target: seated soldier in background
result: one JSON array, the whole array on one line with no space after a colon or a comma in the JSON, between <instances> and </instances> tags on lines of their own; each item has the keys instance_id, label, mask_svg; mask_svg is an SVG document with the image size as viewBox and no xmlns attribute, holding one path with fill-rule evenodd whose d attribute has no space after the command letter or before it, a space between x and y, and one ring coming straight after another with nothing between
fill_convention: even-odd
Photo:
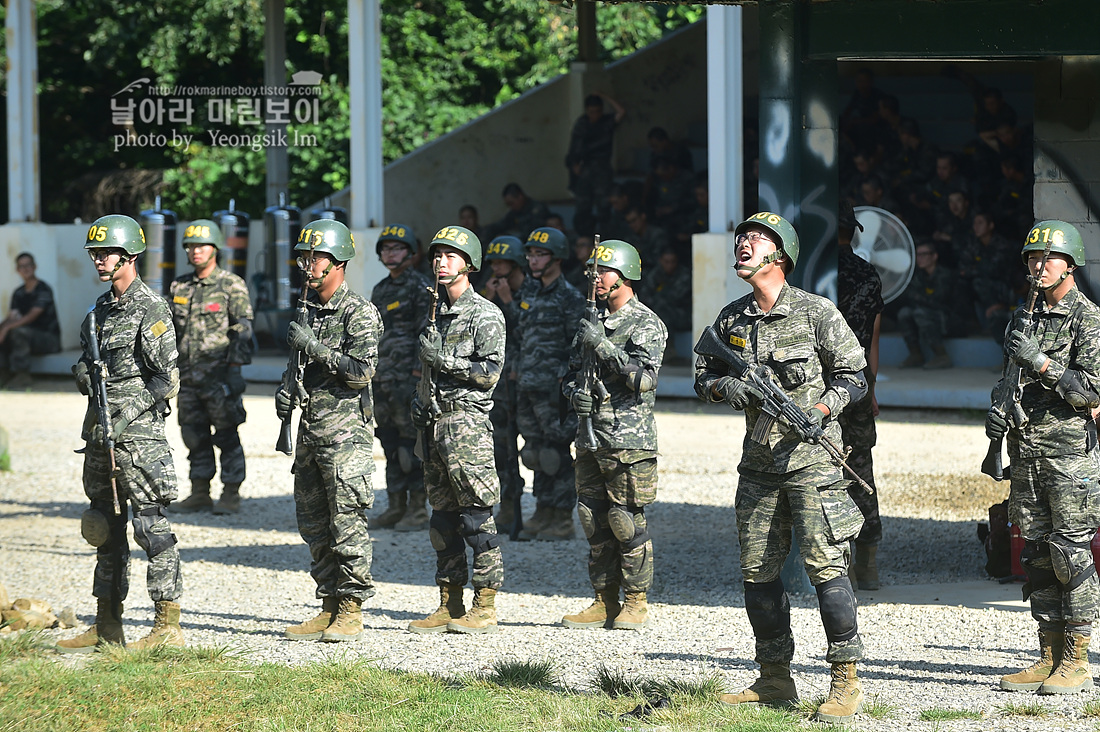
<instances>
[{"instance_id":1,"label":"seated soldier in background","mask_svg":"<svg viewBox=\"0 0 1100 732\"><path fill-rule=\"evenodd\" d=\"M23 280L23 286L13 291L8 315L0 324L0 377L4 387L10 390L24 389L34 383L30 375L30 356L60 352L60 329L52 289L36 277L36 265L33 255L24 251L16 257L17 272Z\"/></svg>"},{"instance_id":2,"label":"seated soldier in background","mask_svg":"<svg viewBox=\"0 0 1100 732\"><path fill-rule=\"evenodd\" d=\"M670 337L676 332L691 331L692 287L691 269L682 264L675 249L667 248L661 254L658 261L659 266L652 269L645 275L640 288L639 299L656 313L666 327Z\"/></svg>"},{"instance_id":3,"label":"seated soldier in background","mask_svg":"<svg viewBox=\"0 0 1100 732\"><path fill-rule=\"evenodd\" d=\"M907 358L901 363L901 368L946 369L953 365L944 345L948 320L952 313L955 288L954 272L939 263L939 258L935 244L926 240L916 246L916 267L912 280L900 299L901 307L897 316L898 323L909 351ZM932 357L926 361L925 352L931 353Z\"/></svg>"}]
</instances>

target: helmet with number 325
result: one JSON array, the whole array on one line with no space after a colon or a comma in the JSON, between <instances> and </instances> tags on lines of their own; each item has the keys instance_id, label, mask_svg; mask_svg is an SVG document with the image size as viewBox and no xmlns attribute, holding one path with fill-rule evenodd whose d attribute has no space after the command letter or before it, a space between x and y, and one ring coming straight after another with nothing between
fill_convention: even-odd
<instances>
[{"instance_id":1,"label":"helmet with number 325","mask_svg":"<svg viewBox=\"0 0 1100 732\"><path fill-rule=\"evenodd\" d=\"M101 217L94 221L88 231L84 249L121 249L131 256L144 252L146 248L146 242L144 233L137 221L127 216L114 214Z\"/></svg>"},{"instance_id":2,"label":"helmet with number 325","mask_svg":"<svg viewBox=\"0 0 1100 732\"><path fill-rule=\"evenodd\" d=\"M477 271L481 269L482 261L482 247L479 239L476 234L467 228L459 226L448 226L442 228L436 233L429 246L429 251L436 245L445 245L458 250L466 256L470 263L470 271Z\"/></svg>"}]
</instances>

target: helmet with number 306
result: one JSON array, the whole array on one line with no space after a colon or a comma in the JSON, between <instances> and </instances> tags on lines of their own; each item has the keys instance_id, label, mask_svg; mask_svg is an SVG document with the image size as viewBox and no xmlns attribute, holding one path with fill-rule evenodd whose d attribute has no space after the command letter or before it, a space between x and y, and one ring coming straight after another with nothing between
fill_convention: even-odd
<instances>
[{"instance_id":1,"label":"helmet with number 306","mask_svg":"<svg viewBox=\"0 0 1100 732\"><path fill-rule=\"evenodd\" d=\"M541 227L535 229L530 233L524 246L525 249L536 247L543 248L550 252L553 259L566 259L569 255L569 246L566 236L559 230L552 227Z\"/></svg>"},{"instance_id":2,"label":"helmet with number 306","mask_svg":"<svg viewBox=\"0 0 1100 732\"><path fill-rule=\"evenodd\" d=\"M1083 241L1078 229L1071 224L1060 220L1045 220L1037 223L1033 226L1026 236L1021 255L1024 263L1027 263L1029 253L1034 251L1041 252L1045 251L1047 244L1051 243L1051 252L1064 254L1070 257L1074 265L1079 267L1084 266L1086 262Z\"/></svg>"},{"instance_id":3,"label":"helmet with number 306","mask_svg":"<svg viewBox=\"0 0 1100 732\"><path fill-rule=\"evenodd\" d=\"M189 245L213 245L218 251L224 247L224 236L220 227L213 221L206 219L199 219L190 222L184 230L184 235L181 242L184 249Z\"/></svg>"},{"instance_id":4,"label":"helmet with number 306","mask_svg":"<svg viewBox=\"0 0 1100 732\"><path fill-rule=\"evenodd\" d=\"M336 261L345 262L355 257L355 245L352 233L344 224L332 219L320 219L314 221L302 228L295 251L326 253L333 257Z\"/></svg>"},{"instance_id":5,"label":"helmet with number 306","mask_svg":"<svg viewBox=\"0 0 1100 732\"><path fill-rule=\"evenodd\" d=\"M597 265L618 271L625 280L640 281L642 276L640 258L636 249L630 244L621 240L608 240L600 243L595 249L592 255Z\"/></svg>"},{"instance_id":6,"label":"helmet with number 306","mask_svg":"<svg viewBox=\"0 0 1100 732\"><path fill-rule=\"evenodd\" d=\"M510 261L522 267L526 265L526 259L523 245L518 237L507 235L501 235L492 239L488 246L484 255L484 261L501 260Z\"/></svg>"},{"instance_id":7,"label":"helmet with number 306","mask_svg":"<svg viewBox=\"0 0 1100 732\"><path fill-rule=\"evenodd\" d=\"M84 249L110 249L115 248L124 250L129 256L144 252L146 248L146 242L144 233L137 221L128 216L115 214L101 217L94 221L88 231Z\"/></svg>"},{"instance_id":8,"label":"helmet with number 306","mask_svg":"<svg viewBox=\"0 0 1100 732\"><path fill-rule=\"evenodd\" d=\"M482 247L479 239L475 233L463 226L448 226L442 228L436 233L429 246L429 251L436 245L445 245L458 250L466 256L470 263L469 267L471 271L480 271L482 263Z\"/></svg>"},{"instance_id":9,"label":"helmet with number 306","mask_svg":"<svg viewBox=\"0 0 1100 732\"><path fill-rule=\"evenodd\" d=\"M763 211L749 217L737 226L734 233L739 235L753 226L758 226L772 233L777 239L777 249L782 249L790 261L790 265L786 270L787 274L793 270L797 262L799 254L799 238L794 228L785 218L774 213Z\"/></svg>"}]
</instances>

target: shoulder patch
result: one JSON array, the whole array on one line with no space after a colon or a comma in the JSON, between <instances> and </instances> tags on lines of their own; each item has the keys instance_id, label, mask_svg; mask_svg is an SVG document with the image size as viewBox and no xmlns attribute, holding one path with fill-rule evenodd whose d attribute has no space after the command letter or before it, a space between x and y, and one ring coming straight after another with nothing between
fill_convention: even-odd
<instances>
[{"instance_id":1,"label":"shoulder patch","mask_svg":"<svg viewBox=\"0 0 1100 732\"><path fill-rule=\"evenodd\" d=\"M386 305L387 312L392 311L400 307L400 300L392 302Z\"/></svg>"},{"instance_id":2,"label":"shoulder patch","mask_svg":"<svg viewBox=\"0 0 1100 732\"><path fill-rule=\"evenodd\" d=\"M746 342L744 338L734 335L730 335L729 340L731 345L742 349L746 347Z\"/></svg>"},{"instance_id":3,"label":"shoulder patch","mask_svg":"<svg viewBox=\"0 0 1100 732\"><path fill-rule=\"evenodd\" d=\"M154 338L158 338L164 334L167 330L167 327L162 320L159 320L150 326L150 332Z\"/></svg>"}]
</instances>

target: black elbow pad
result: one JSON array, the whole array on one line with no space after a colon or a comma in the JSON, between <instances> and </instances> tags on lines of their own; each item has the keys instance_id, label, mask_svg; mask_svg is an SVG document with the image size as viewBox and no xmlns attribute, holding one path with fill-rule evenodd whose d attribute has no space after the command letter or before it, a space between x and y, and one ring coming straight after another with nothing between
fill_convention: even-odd
<instances>
[{"instance_id":1,"label":"black elbow pad","mask_svg":"<svg viewBox=\"0 0 1100 732\"><path fill-rule=\"evenodd\" d=\"M1067 403L1076 410L1093 409L1100 405L1100 395L1088 385L1088 383L1077 370L1066 369L1055 385L1055 391L1064 398Z\"/></svg>"}]
</instances>

